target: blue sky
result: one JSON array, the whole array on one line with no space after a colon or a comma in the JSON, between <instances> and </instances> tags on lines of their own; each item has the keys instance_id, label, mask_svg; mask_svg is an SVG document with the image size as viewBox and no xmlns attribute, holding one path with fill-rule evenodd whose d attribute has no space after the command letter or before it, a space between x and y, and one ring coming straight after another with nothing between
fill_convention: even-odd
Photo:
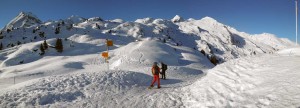
<instances>
[{"instance_id":1,"label":"blue sky","mask_svg":"<svg viewBox=\"0 0 300 108\"><path fill-rule=\"evenodd\" d=\"M293 41L295 41L295 4L294 0L0 0L0 29L4 26L22 11L31 12L37 16L43 21L52 20L65 19L73 15L81 16L86 18L95 17L100 17L106 20L111 19L120 18L129 21L134 21L139 18L143 18L147 17L169 19L173 18L175 15L179 15L186 19L191 18L200 19L206 16L209 16L224 24L228 25L237 29L237 30L252 34L259 34L265 32L274 34L279 37L288 38Z\"/></svg>"}]
</instances>

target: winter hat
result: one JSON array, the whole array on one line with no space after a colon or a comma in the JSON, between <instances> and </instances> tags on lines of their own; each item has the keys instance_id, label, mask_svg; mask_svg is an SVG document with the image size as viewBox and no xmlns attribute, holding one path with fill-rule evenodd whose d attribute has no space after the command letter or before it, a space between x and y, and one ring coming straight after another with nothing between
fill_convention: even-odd
<instances>
[{"instance_id":1,"label":"winter hat","mask_svg":"<svg viewBox=\"0 0 300 108\"><path fill-rule=\"evenodd\" d=\"M154 62L153 65L157 65L157 62Z\"/></svg>"}]
</instances>

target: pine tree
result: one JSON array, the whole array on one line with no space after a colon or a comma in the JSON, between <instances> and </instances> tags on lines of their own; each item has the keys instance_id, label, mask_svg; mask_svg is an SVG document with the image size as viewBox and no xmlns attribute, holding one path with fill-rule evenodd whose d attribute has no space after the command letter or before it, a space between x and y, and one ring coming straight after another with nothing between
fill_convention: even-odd
<instances>
[{"instance_id":1,"label":"pine tree","mask_svg":"<svg viewBox=\"0 0 300 108\"><path fill-rule=\"evenodd\" d=\"M100 29L100 27L96 22L96 28L99 29Z\"/></svg>"},{"instance_id":2,"label":"pine tree","mask_svg":"<svg viewBox=\"0 0 300 108\"><path fill-rule=\"evenodd\" d=\"M73 27L73 24L69 24L69 26L66 26L66 29L70 31Z\"/></svg>"},{"instance_id":3,"label":"pine tree","mask_svg":"<svg viewBox=\"0 0 300 108\"><path fill-rule=\"evenodd\" d=\"M39 32L39 36L42 38L44 38L45 34L44 36L45 32Z\"/></svg>"},{"instance_id":4,"label":"pine tree","mask_svg":"<svg viewBox=\"0 0 300 108\"><path fill-rule=\"evenodd\" d=\"M57 27L55 30L55 34L59 34L60 32L60 27Z\"/></svg>"},{"instance_id":5,"label":"pine tree","mask_svg":"<svg viewBox=\"0 0 300 108\"><path fill-rule=\"evenodd\" d=\"M48 49L48 45L45 39L43 45L44 50L47 50Z\"/></svg>"},{"instance_id":6,"label":"pine tree","mask_svg":"<svg viewBox=\"0 0 300 108\"><path fill-rule=\"evenodd\" d=\"M7 29L7 31L6 29L7 33L11 32L11 29Z\"/></svg>"},{"instance_id":7,"label":"pine tree","mask_svg":"<svg viewBox=\"0 0 300 108\"><path fill-rule=\"evenodd\" d=\"M55 47L57 51L58 52L62 53L63 52L63 48L62 39L60 39L58 38L56 42L56 46Z\"/></svg>"},{"instance_id":8,"label":"pine tree","mask_svg":"<svg viewBox=\"0 0 300 108\"><path fill-rule=\"evenodd\" d=\"M217 56L212 55L210 59L211 63L214 63L212 64L217 65L219 62L216 57Z\"/></svg>"},{"instance_id":9,"label":"pine tree","mask_svg":"<svg viewBox=\"0 0 300 108\"><path fill-rule=\"evenodd\" d=\"M4 49L3 48L3 44L1 42L0 46L0 50Z\"/></svg>"},{"instance_id":10,"label":"pine tree","mask_svg":"<svg viewBox=\"0 0 300 108\"><path fill-rule=\"evenodd\" d=\"M19 41L18 40L17 45L23 44Z\"/></svg>"},{"instance_id":11,"label":"pine tree","mask_svg":"<svg viewBox=\"0 0 300 108\"><path fill-rule=\"evenodd\" d=\"M168 34L167 37L168 39L172 39L171 38Z\"/></svg>"},{"instance_id":12,"label":"pine tree","mask_svg":"<svg viewBox=\"0 0 300 108\"><path fill-rule=\"evenodd\" d=\"M61 22L62 26L66 25L65 24L64 21Z\"/></svg>"},{"instance_id":13,"label":"pine tree","mask_svg":"<svg viewBox=\"0 0 300 108\"><path fill-rule=\"evenodd\" d=\"M23 64L24 62L24 60L23 60L19 62L19 64Z\"/></svg>"},{"instance_id":14,"label":"pine tree","mask_svg":"<svg viewBox=\"0 0 300 108\"><path fill-rule=\"evenodd\" d=\"M40 55L44 55L45 54L45 50L43 46L43 44L41 44L40 47L41 52Z\"/></svg>"}]
</instances>

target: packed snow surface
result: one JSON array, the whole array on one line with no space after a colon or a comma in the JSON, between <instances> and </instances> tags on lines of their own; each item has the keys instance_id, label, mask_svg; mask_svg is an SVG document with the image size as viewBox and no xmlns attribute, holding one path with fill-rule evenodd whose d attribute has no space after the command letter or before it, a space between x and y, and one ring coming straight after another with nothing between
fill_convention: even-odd
<instances>
[{"instance_id":1,"label":"packed snow surface","mask_svg":"<svg viewBox=\"0 0 300 108\"><path fill-rule=\"evenodd\" d=\"M219 65L212 69L207 72L207 75L190 86L182 89L184 96L189 96L185 98L186 106L191 107L207 107L211 106L216 107L247 107L252 108L256 107L283 108L294 108L300 106L300 87L299 85L300 81L299 77L300 63L300 48L293 48L280 51L273 55L261 55L257 57L247 57L229 61L223 64Z\"/></svg>"},{"instance_id":2,"label":"packed snow surface","mask_svg":"<svg viewBox=\"0 0 300 108\"><path fill-rule=\"evenodd\" d=\"M300 107L300 88L299 84L300 56L300 48L293 48L280 51L272 55L267 54L263 55L242 58L228 61L213 68L204 73L192 69L171 67L167 72L168 80L161 80L162 85L162 89L147 89L151 81L152 77L149 72L115 70L107 71L98 71L96 67L91 71L80 71L70 74L58 75L46 77L17 84L9 87L2 92L0 98L0 105L7 107L28 107L32 106L55 107L250 107L268 107L272 108L293 107ZM84 64L77 61L77 63L69 63L69 68L75 67L78 68ZM148 71L150 67L145 67Z\"/></svg>"}]
</instances>

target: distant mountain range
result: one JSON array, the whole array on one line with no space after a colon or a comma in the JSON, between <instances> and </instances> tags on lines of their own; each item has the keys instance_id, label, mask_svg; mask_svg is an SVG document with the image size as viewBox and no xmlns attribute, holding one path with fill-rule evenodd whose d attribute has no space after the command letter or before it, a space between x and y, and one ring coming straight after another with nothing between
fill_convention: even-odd
<instances>
[{"instance_id":1,"label":"distant mountain range","mask_svg":"<svg viewBox=\"0 0 300 108\"><path fill-rule=\"evenodd\" d=\"M228 60L240 57L265 53L272 53L280 49L281 49L295 45L288 39L277 38L275 35L267 33L253 35L238 31L232 27L223 24L210 17L205 17L199 20L193 19L185 19L177 15L174 18L169 20L165 19L156 19L150 18L138 19L133 22L125 21L121 19L109 20L105 20L99 17L88 18L84 18L77 16L72 16L66 19L54 21L43 22L30 12L21 12L17 17L10 21L1 31L0 38L0 42L2 45L2 56L7 56L18 50L23 45L28 46L27 50L32 52L38 50L40 44L45 40L51 45L54 45L56 38L61 38L67 41L62 44L69 47L77 43L86 43L94 45L102 45L106 38L114 40L119 47L126 45L132 42L150 39L154 39L173 46L179 46L193 49L202 53L209 58L215 57L219 64ZM11 65L15 65L19 63L21 55L20 58L16 54L14 57L10 58L1 57L2 61ZM8 59L13 59L14 63L7 63ZM25 64L34 60L28 61L24 60ZM76 46L72 49L76 50ZM9 51L5 49L12 49Z\"/></svg>"}]
</instances>

